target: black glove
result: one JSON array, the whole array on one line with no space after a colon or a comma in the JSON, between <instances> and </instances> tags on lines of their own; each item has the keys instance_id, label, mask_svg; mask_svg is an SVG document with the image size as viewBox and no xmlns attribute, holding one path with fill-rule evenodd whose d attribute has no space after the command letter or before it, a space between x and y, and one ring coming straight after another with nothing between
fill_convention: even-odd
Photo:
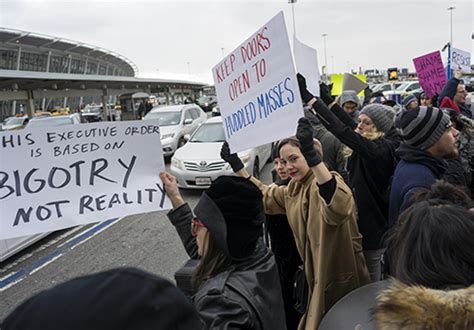
<instances>
[{"instance_id":1,"label":"black glove","mask_svg":"<svg viewBox=\"0 0 474 330\"><path fill-rule=\"evenodd\" d=\"M307 90L307 87L305 78L301 74L297 73L298 87L299 85L300 92L302 99L305 104L309 102L314 96Z\"/></svg>"},{"instance_id":2,"label":"black glove","mask_svg":"<svg viewBox=\"0 0 474 330\"><path fill-rule=\"evenodd\" d=\"M296 136L300 144L300 149L308 164L311 167L318 165L322 161L321 156L316 150L314 146L313 135L313 129L308 119L303 117L299 119L298 124Z\"/></svg>"},{"instance_id":3,"label":"black glove","mask_svg":"<svg viewBox=\"0 0 474 330\"><path fill-rule=\"evenodd\" d=\"M235 152L231 154L229 146L227 142L228 141L225 141L222 146L220 155L223 160L230 164L230 165L234 172L236 172L244 168L244 165L241 160Z\"/></svg>"},{"instance_id":4,"label":"black glove","mask_svg":"<svg viewBox=\"0 0 474 330\"><path fill-rule=\"evenodd\" d=\"M334 99L331 95L331 94L329 86L323 83L320 83L320 97L323 101L325 104L329 106L333 101L334 103Z\"/></svg>"}]
</instances>

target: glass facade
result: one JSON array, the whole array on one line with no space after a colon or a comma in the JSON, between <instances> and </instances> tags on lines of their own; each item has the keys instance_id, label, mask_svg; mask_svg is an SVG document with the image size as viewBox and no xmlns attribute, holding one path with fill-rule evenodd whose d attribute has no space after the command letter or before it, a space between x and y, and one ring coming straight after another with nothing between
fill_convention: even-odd
<instances>
[{"instance_id":1,"label":"glass facade","mask_svg":"<svg viewBox=\"0 0 474 330\"><path fill-rule=\"evenodd\" d=\"M17 66L17 58L18 52L13 50L0 49L0 69L12 70L16 70Z\"/></svg>"},{"instance_id":2,"label":"glass facade","mask_svg":"<svg viewBox=\"0 0 474 330\"><path fill-rule=\"evenodd\" d=\"M88 62L87 67L86 75L87 74L91 74L93 75L97 74L97 64L93 62Z\"/></svg>"},{"instance_id":3,"label":"glass facade","mask_svg":"<svg viewBox=\"0 0 474 330\"><path fill-rule=\"evenodd\" d=\"M71 68L70 73L79 74L84 74L85 72L85 61L78 59L72 58L71 63Z\"/></svg>"},{"instance_id":4,"label":"glass facade","mask_svg":"<svg viewBox=\"0 0 474 330\"><path fill-rule=\"evenodd\" d=\"M25 71L38 71L42 72L46 71L47 66L47 62L48 56L44 54L33 53L22 51L21 53L20 70Z\"/></svg>"},{"instance_id":5,"label":"glass facade","mask_svg":"<svg viewBox=\"0 0 474 330\"><path fill-rule=\"evenodd\" d=\"M52 55L50 61L50 65L49 72L60 73L67 73L68 71L68 64L69 60L68 56L60 56Z\"/></svg>"}]
</instances>

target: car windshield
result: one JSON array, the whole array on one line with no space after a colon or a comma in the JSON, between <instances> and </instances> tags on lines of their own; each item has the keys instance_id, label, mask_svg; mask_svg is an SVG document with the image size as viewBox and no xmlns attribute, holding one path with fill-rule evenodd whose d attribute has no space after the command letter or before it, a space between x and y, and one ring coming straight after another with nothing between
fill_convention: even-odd
<instances>
[{"instance_id":1,"label":"car windshield","mask_svg":"<svg viewBox=\"0 0 474 330\"><path fill-rule=\"evenodd\" d=\"M201 126L199 128L189 141L198 143L203 142L225 142L224 130L222 124L223 123L211 123L207 124L204 124Z\"/></svg>"},{"instance_id":2,"label":"car windshield","mask_svg":"<svg viewBox=\"0 0 474 330\"><path fill-rule=\"evenodd\" d=\"M177 111L178 112L162 112L158 111L156 112L151 112L147 114L147 115L143 118L147 120L150 119L158 119L159 121L159 125L162 126L169 126L178 125L180 121L181 116L181 112Z\"/></svg>"},{"instance_id":3,"label":"car windshield","mask_svg":"<svg viewBox=\"0 0 474 330\"><path fill-rule=\"evenodd\" d=\"M200 103L202 103L212 101L213 97L211 96L203 96L197 101Z\"/></svg>"},{"instance_id":4,"label":"car windshield","mask_svg":"<svg viewBox=\"0 0 474 330\"><path fill-rule=\"evenodd\" d=\"M48 118L34 119L34 118L29 122L27 126L28 128L35 127L43 127L58 126L69 125L73 124L73 122L71 118L67 117L46 117Z\"/></svg>"},{"instance_id":5,"label":"car windshield","mask_svg":"<svg viewBox=\"0 0 474 330\"><path fill-rule=\"evenodd\" d=\"M23 125L23 123L25 119L24 117L12 117L5 119L4 124L5 125Z\"/></svg>"},{"instance_id":6,"label":"car windshield","mask_svg":"<svg viewBox=\"0 0 474 330\"><path fill-rule=\"evenodd\" d=\"M81 111L84 113L100 113L101 109L100 110L100 106L96 106L98 107L86 107Z\"/></svg>"},{"instance_id":7,"label":"car windshield","mask_svg":"<svg viewBox=\"0 0 474 330\"><path fill-rule=\"evenodd\" d=\"M396 86L396 90L398 91L402 91L406 89L410 84L411 83L401 83L401 84L397 86L398 85L394 85Z\"/></svg>"}]
</instances>

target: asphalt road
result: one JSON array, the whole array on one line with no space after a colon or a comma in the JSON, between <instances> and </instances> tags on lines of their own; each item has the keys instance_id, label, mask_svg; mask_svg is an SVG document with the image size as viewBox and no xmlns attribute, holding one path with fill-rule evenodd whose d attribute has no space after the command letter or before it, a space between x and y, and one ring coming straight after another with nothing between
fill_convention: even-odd
<instances>
[{"instance_id":1,"label":"asphalt road","mask_svg":"<svg viewBox=\"0 0 474 330\"><path fill-rule=\"evenodd\" d=\"M117 221L101 230L100 225L88 225L54 233L27 249L0 264L0 282L12 279L10 284L0 289L0 320L4 319L17 305L34 294L57 284L81 275L89 274L117 267L137 267L165 277L174 280L174 273L188 258L174 229L166 217L166 212L161 211L128 216ZM201 191L183 190L184 199L193 207L201 196ZM265 183L270 181L271 164L267 164L262 172L262 179ZM95 234L86 239L80 237L91 233Z\"/></svg>"}]
</instances>

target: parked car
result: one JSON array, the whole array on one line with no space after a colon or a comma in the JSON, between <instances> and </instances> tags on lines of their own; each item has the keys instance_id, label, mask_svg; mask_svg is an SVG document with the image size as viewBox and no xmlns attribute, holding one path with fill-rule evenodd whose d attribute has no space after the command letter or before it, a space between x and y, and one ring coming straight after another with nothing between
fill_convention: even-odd
<instances>
[{"instance_id":1,"label":"parked car","mask_svg":"<svg viewBox=\"0 0 474 330\"><path fill-rule=\"evenodd\" d=\"M214 107L213 106L211 113L212 117L220 116L221 115L220 111L220 107L218 105Z\"/></svg>"},{"instance_id":2,"label":"parked car","mask_svg":"<svg viewBox=\"0 0 474 330\"><path fill-rule=\"evenodd\" d=\"M26 127L26 128L59 126L68 125L79 124L85 121L79 113L73 113L75 114L63 115L59 115L47 117L35 117L30 120Z\"/></svg>"},{"instance_id":3,"label":"parked car","mask_svg":"<svg viewBox=\"0 0 474 330\"><path fill-rule=\"evenodd\" d=\"M171 160L170 172L177 178L178 186L182 188L201 189L209 187L214 180L223 175L232 175L233 171L227 163L221 159L220 154L221 148L225 138L222 121L222 117L212 117L202 124L190 138L187 144L177 150ZM271 156L271 144L267 144L261 146L249 149L238 153L247 171L256 177L259 177L260 172L265 164Z\"/></svg>"},{"instance_id":4,"label":"parked car","mask_svg":"<svg viewBox=\"0 0 474 330\"><path fill-rule=\"evenodd\" d=\"M186 143L184 136L192 134L197 129L199 125L205 122L207 116L200 107L194 104L190 104L186 105L176 105L155 107L146 114L143 120L158 119L160 128L161 142L164 156L171 156L177 149Z\"/></svg>"},{"instance_id":5,"label":"parked car","mask_svg":"<svg viewBox=\"0 0 474 330\"><path fill-rule=\"evenodd\" d=\"M28 116L12 116L14 117L9 117L4 120L1 126L1 130L5 131L10 130L12 130L21 129L25 127L29 120Z\"/></svg>"},{"instance_id":6,"label":"parked car","mask_svg":"<svg viewBox=\"0 0 474 330\"><path fill-rule=\"evenodd\" d=\"M198 99L198 103L201 108L205 111L211 111L213 107L215 107L217 104L217 97L214 95L204 95Z\"/></svg>"},{"instance_id":7,"label":"parked car","mask_svg":"<svg viewBox=\"0 0 474 330\"><path fill-rule=\"evenodd\" d=\"M87 105L81 112L84 119L88 122L95 122L102 121L103 115L103 106L101 105ZM116 106L112 104L108 104L107 106L110 114L108 120L111 121L119 121L120 119L121 110L117 108L121 107L120 106Z\"/></svg>"}]
</instances>

